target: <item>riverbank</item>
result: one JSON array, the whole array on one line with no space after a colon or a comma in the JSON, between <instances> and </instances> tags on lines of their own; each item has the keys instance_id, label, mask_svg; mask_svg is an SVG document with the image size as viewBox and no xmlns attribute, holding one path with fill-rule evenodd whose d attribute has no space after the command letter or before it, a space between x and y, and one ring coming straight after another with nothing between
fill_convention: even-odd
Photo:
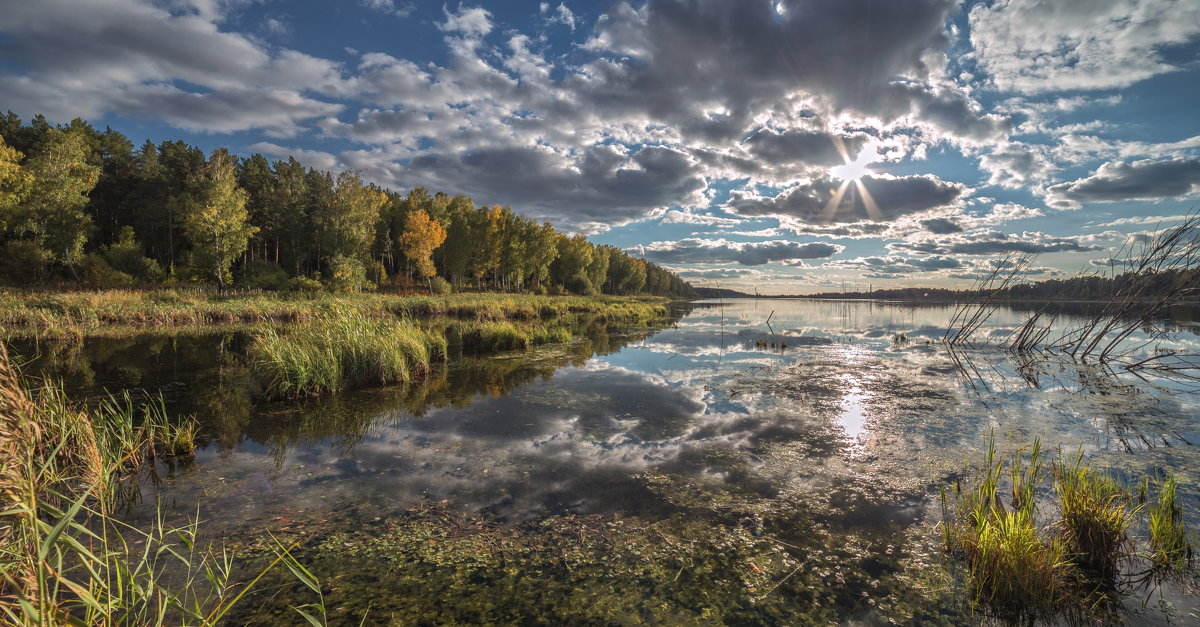
<instances>
[{"instance_id":1,"label":"riverbank","mask_svg":"<svg viewBox=\"0 0 1200 627\"><path fill-rule=\"evenodd\" d=\"M614 322L642 322L665 316L667 299L656 297L595 296L545 296L499 293L469 293L444 296L421 296L365 293L355 294L248 292L168 289L164 290L116 290L48 292L11 290L0 292L0 332L8 336L34 335L46 337L93 334L125 326L137 331L156 327L303 322L334 312L347 312L375 318L420 318L443 317L484 322L491 321L550 319L572 314L600 315Z\"/></svg>"}]
</instances>

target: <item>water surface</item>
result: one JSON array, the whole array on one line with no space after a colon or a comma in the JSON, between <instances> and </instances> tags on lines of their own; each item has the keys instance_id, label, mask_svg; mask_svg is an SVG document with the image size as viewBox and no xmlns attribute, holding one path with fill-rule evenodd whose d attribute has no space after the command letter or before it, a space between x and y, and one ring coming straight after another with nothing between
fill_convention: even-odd
<instances>
[{"instance_id":1,"label":"water surface","mask_svg":"<svg viewBox=\"0 0 1200 627\"><path fill-rule=\"evenodd\" d=\"M596 327L575 343L489 357L458 357L418 385L344 393L304 404L255 402L246 375L243 334L92 339L73 345L21 345L33 371L64 376L77 395L128 387L163 393L176 411L194 413L203 425L204 444L192 466L173 470L163 482L147 482L132 518L145 518L156 506L179 518L199 513L207 531L253 554L263 548L250 539L265 529L296 540L327 584L337 620L355 623L364 612L380 624L459 621L628 623L969 622L959 574L940 552L935 494L978 457L993 433L1001 450L1012 450L1039 437L1045 446L1084 451L1091 463L1122 477L1177 475L1190 525L1197 525L1198 396L1187 378L1144 376L1056 357L1016 356L993 345L1021 324L1029 312L1003 307L979 330L977 345L951 356L940 342L955 309L888 303L797 300L733 300L683 307L678 322L661 330L630 332ZM1186 620L1196 601L1177 586L1164 586L1125 604L1130 622ZM1173 312L1172 338L1133 338L1140 351L1200 352L1192 310ZM285 605L295 587L256 602L254 620L290 621ZM1068 328L1076 318L1065 310L1055 324Z\"/></svg>"}]
</instances>

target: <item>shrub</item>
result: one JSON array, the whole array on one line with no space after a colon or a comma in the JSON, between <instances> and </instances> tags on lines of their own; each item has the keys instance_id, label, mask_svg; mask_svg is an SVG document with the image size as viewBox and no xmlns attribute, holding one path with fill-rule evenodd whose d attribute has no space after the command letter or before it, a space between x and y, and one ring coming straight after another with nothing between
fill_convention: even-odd
<instances>
[{"instance_id":1,"label":"shrub","mask_svg":"<svg viewBox=\"0 0 1200 627\"><path fill-rule=\"evenodd\" d=\"M430 283L431 293L435 295L447 295L452 293L453 289L451 284L445 279L439 276L435 276L431 278Z\"/></svg>"},{"instance_id":2,"label":"shrub","mask_svg":"<svg viewBox=\"0 0 1200 627\"><path fill-rule=\"evenodd\" d=\"M132 286L135 282L134 278L128 274L112 268L101 255L94 253L83 256L77 265L80 278L87 287L102 289L123 288Z\"/></svg>"},{"instance_id":3,"label":"shrub","mask_svg":"<svg viewBox=\"0 0 1200 627\"><path fill-rule=\"evenodd\" d=\"M48 266L51 258L41 245L31 241L14 240L5 243L0 251L0 280L9 285L20 286L30 286L45 282L49 277Z\"/></svg>"},{"instance_id":4,"label":"shrub","mask_svg":"<svg viewBox=\"0 0 1200 627\"><path fill-rule=\"evenodd\" d=\"M156 260L143 256L141 244L136 240L135 233L132 227L126 226L121 229L118 241L102 250L101 254L106 262L114 269L130 276L138 282L147 283L155 283L160 282L165 278L165 274Z\"/></svg>"},{"instance_id":5,"label":"shrub","mask_svg":"<svg viewBox=\"0 0 1200 627\"><path fill-rule=\"evenodd\" d=\"M318 279L304 276L297 276L289 280L288 289L292 291L305 292L314 292L321 291L324 287L323 283Z\"/></svg>"},{"instance_id":6,"label":"shrub","mask_svg":"<svg viewBox=\"0 0 1200 627\"><path fill-rule=\"evenodd\" d=\"M286 271L277 263L266 260L258 260L246 265L238 282L238 286L250 289L260 289L272 291L287 290L290 285L290 279Z\"/></svg>"},{"instance_id":7,"label":"shrub","mask_svg":"<svg viewBox=\"0 0 1200 627\"><path fill-rule=\"evenodd\" d=\"M341 255L337 255L328 261L330 278L329 287L335 291L344 292L357 292L366 289L372 289L376 286L367 280L365 266L357 259Z\"/></svg>"},{"instance_id":8,"label":"shrub","mask_svg":"<svg viewBox=\"0 0 1200 627\"><path fill-rule=\"evenodd\" d=\"M567 287L572 293L583 295L596 295L597 292L590 279L585 273L581 271L570 278L567 283Z\"/></svg>"}]
</instances>

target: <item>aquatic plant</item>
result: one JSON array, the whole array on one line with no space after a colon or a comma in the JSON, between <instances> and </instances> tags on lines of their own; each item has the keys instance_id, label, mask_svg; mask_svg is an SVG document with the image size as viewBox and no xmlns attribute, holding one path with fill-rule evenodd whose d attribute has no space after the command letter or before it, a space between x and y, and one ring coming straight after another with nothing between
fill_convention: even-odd
<instances>
[{"instance_id":1,"label":"aquatic plant","mask_svg":"<svg viewBox=\"0 0 1200 627\"><path fill-rule=\"evenodd\" d=\"M150 327L191 325L306 322L328 315L331 311L352 312L379 319L409 319L443 317L481 321L549 319L581 314L604 315L608 320L630 324L648 323L668 315L664 299L620 296L541 296L525 294L471 293L442 296L410 296L397 294L306 292L219 292L197 289L158 289L154 290L114 290L79 292L45 292L0 290L0 322L8 333L34 333L44 336L63 336L122 326Z\"/></svg>"},{"instance_id":2,"label":"aquatic plant","mask_svg":"<svg viewBox=\"0 0 1200 627\"><path fill-rule=\"evenodd\" d=\"M954 485L953 498L942 487L942 534L947 550L964 561L967 568L967 585L977 608L1004 620L1025 622L1061 614L1102 619L1120 603L1120 591L1145 579L1131 567L1139 557L1137 541L1129 534L1136 521L1147 511L1123 485L1084 464L1082 452L1058 459L1049 473L1043 472L1044 454L1036 440L1026 455L1017 450L1008 466L1012 497L1007 507L998 496L1004 463L997 461L994 437L969 489L964 490L960 481ZM1191 563L1191 549L1176 501L1174 480L1167 480L1160 489L1158 503L1149 510L1149 559L1158 569L1179 572ZM1052 497L1056 520L1038 521L1037 499Z\"/></svg>"},{"instance_id":3,"label":"aquatic plant","mask_svg":"<svg viewBox=\"0 0 1200 627\"><path fill-rule=\"evenodd\" d=\"M485 352L492 352L505 350L526 349L533 343L532 337L529 333L510 322L492 322L476 323L464 325L459 328L462 346L464 351Z\"/></svg>"},{"instance_id":4,"label":"aquatic plant","mask_svg":"<svg viewBox=\"0 0 1200 627\"><path fill-rule=\"evenodd\" d=\"M1150 536L1150 560L1159 569L1188 569L1192 564L1194 552L1183 523L1182 511L1177 502L1177 483L1174 477L1169 476L1159 486L1156 502L1149 509L1148 529Z\"/></svg>"},{"instance_id":5,"label":"aquatic plant","mask_svg":"<svg viewBox=\"0 0 1200 627\"><path fill-rule=\"evenodd\" d=\"M1119 574L1120 563L1132 557L1134 545L1127 533L1138 509L1132 504L1132 494L1110 478L1092 470L1082 463L1082 451L1078 451L1071 459L1056 461L1054 469L1054 483L1061 517L1058 529L1074 560L1082 567L1092 572L1102 580L1111 580Z\"/></svg>"},{"instance_id":6,"label":"aquatic plant","mask_svg":"<svg viewBox=\"0 0 1200 627\"><path fill-rule=\"evenodd\" d=\"M951 512L949 499L942 489L943 533L947 548L966 562L970 592L977 605L987 608L999 617L1012 620L1026 620L1053 611L1071 600L1072 586L1070 563L1064 545L1055 538L1040 533L1036 526L1034 491L1041 479L1043 459L1039 444L1035 443L1025 461L1017 452L1010 466L1010 475L1013 479L1013 500L1007 508L999 497L1000 480L1003 475L1003 464L997 460L994 439L974 480L974 487L963 492L961 484L955 484L955 511Z\"/></svg>"},{"instance_id":7,"label":"aquatic plant","mask_svg":"<svg viewBox=\"0 0 1200 627\"><path fill-rule=\"evenodd\" d=\"M569 329L560 326L552 327L539 326L535 327L531 335L532 343L536 345L556 343L567 343L571 341L573 337Z\"/></svg>"},{"instance_id":8,"label":"aquatic plant","mask_svg":"<svg viewBox=\"0 0 1200 627\"><path fill-rule=\"evenodd\" d=\"M251 368L265 398L292 398L315 395L370 384L382 385L413 380L422 376L428 371L432 360L446 358L446 340L442 335L422 329L409 322L371 319L360 313L330 313L302 326L283 330L268 328L259 333L250 347Z\"/></svg>"}]
</instances>

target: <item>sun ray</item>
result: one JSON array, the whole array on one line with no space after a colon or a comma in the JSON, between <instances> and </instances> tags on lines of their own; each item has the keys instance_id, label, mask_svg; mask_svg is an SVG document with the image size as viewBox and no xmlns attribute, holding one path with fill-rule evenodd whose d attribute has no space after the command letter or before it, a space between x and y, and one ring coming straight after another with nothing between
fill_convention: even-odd
<instances>
[{"instance_id":1,"label":"sun ray","mask_svg":"<svg viewBox=\"0 0 1200 627\"><path fill-rule=\"evenodd\" d=\"M846 191L850 184L850 180L843 180L836 191L833 194L821 213L820 217L821 223L826 223L831 221L836 213Z\"/></svg>"},{"instance_id":2,"label":"sun ray","mask_svg":"<svg viewBox=\"0 0 1200 627\"><path fill-rule=\"evenodd\" d=\"M866 185L859 179L855 179L854 182L862 200L865 208L869 217L873 220L879 221L884 219L885 217L877 204L867 189Z\"/></svg>"}]
</instances>

